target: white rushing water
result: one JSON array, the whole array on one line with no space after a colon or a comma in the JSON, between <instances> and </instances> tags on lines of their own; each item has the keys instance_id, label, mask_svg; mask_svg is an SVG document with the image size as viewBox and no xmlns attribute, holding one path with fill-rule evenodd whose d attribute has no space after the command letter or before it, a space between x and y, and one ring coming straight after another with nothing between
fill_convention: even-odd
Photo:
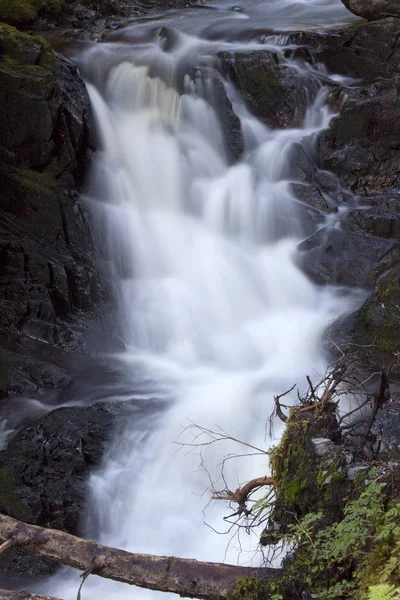
<instances>
[{"instance_id":1,"label":"white rushing water","mask_svg":"<svg viewBox=\"0 0 400 600\"><path fill-rule=\"evenodd\" d=\"M204 71L194 79L180 69L183 57L188 65L208 64L213 47L183 34L175 49L167 53L157 43L132 51L122 44L104 44L84 57L91 73L90 94L95 113L102 151L97 155L90 202L96 212L109 253L119 319L118 329L124 349L119 356L134 385L138 372L155 383L151 393L162 387L168 408L152 425L127 423L111 445L99 470L91 476L84 532L103 543L133 551L259 565L256 534L242 538L242 553L234 542L225 554L228 538L216 535L204 522L221 531L226 508L216 503L202 514L209 497L203 494L210 482L200 463L199 451L180 450L174 442L191 441L190 432L180 434L190 421L212 429L220 428L256 446L266 446L265 423L272 410L274 395L323 372L326 359L321 350L321 339L328 322L350 308L350 300L331 289L315 287L295 265L296 247L304 236L299 210L286 179L288 158L292 145L328 126L330 116L324 104L324 89L310 107L301 130L272 131L250 116L236 93L233 100L245 135L244 159L232 166L227 158L221 125L213 107L204 99L204 90L211 84ZM144 598L155 594L91 576L85 584L82 597L98 600ZM231 490L250 478L267 473L266 457L252 456L228 463L224 473ZM222 442L205 449L203 459L217 488L223 488L219 463L228 452L243 452L240 447ZM66 570L51 580L45 591L69 600L75 598L80 575Z\"/></svg>"}]
</instances>

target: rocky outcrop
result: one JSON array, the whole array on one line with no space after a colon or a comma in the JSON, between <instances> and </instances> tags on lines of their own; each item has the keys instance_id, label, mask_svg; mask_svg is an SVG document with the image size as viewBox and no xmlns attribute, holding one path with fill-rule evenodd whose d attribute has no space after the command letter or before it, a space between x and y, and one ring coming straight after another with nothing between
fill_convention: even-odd
<instances>
[{"instance_id":1,"label":"rocky outcrop","mask_svg":"<svg viewBox=\"0 0 400 600\"><path fill-rule=\"evenodd\" d=\"M358 194L378 194L400 188L400 156L398 146L400 135L400 123L398 118L400 91L400 74L387 79L383 79L370 85L347 90L347 98L338 116L333 122L331 127L319 139L319 154L321 166L336 173L344 185Z\"/></svg>"},{"instance_id":2,"label":"rocky outcrop","mask_svg":"<svg viewBox=\"0 0 400 600\"><path fill-rule=\"evenodd\" d=\"M356 15L369 20L382 19L388 17L400 17L400 6L398 0L341 0L347 9Z\"/></svg>"},{"instance_id":3,"label":"rocky outcrop","mask_svg":"<svg viewBox=\"0 0 400 600\"><path fill-rule=\"evenodd\" d=\"M334 326L334 334L336 338L341 340L343 346L362 348L362 352L365 359L371 365L380 366L387 365L392 367L398 363L398 356L400 352L400 310L399 306L400 292L400 269L399 265L400 253L400 245L398 244L390 254L393 266L383 272L377 280L372 292L362 306L357 312L338 321ZM395 367L393 377L399 373Z\"/></svg>"},{"instance_id":4,"label":"rocky outcrop","mask_svg":"<svg viewBox=\"0 0 400 600\"><path fill-rule=\"evenodd\" d=\"M121 428L128 419L135 419L135 425L139 428L143 418L156 408L155 402L131 401L120 403L99 403L89 407L68 407L55 410L20 431L11 441L6 450L0 451L0 512L29 523L76 533L82 516L87 488L87 477L90 470L100 463L104 448L116 426ZM0 556L0 570L11 573L44 574L53 568L53 562L30 558L22 552L16 551Z\"/></svg>"},{"instance_id":5,"label":"rocky outcrop","mask_svg":"<svg viewBox=\"0 0 400 600\"><path fill-rule=\"evenodd\" d=\"M49 346L76 350L82 345L82 322L79 315L92 310L94 302L102 297L102 289L95 266L95 250L83 205L79 198L79 190L90 160L93 145L89 121L89 99L84 85L73 63L61 57L57 58L44 39L23 34L6 25L0 25L0 128L2 132L0 143L0 300L2 307L0 343L3 347L2 361L8 364L8 388L14 392L36 392L42 387L26 373L25 358L15 351L16 339L27 338ZM65 375L52 373L50 385L58 385ZM40 356L30 358L34 363Z\"/></svg>"},{"instance_id":6,"label":"rocky outcrop","mask_svg":"<svg viewBox=\"0 0 400 600\"><path fill-rule=\"evenodd\" d=\"M328 129L320 134L315 148L306 141L295 145L291 154L287 177L293 181L292 189L298 199L306 221L318 224L318 231L300 245L300 262L307 274L319 284L345 285L364 289L371 294L362 308L334 328L338 341L374 345L375 349L364 352L370 368L396 362L397 315L394 300L381 304L379 288L386 279L398 281L398 248L400 212L400 46L400 19L388 18L374 22L364 22L315 30L296 31L288 34L292 47L286 49L283 56L266 50L221 54L223 69L239 88L250 110L272 128L300 126L307 106L323 83L330 91L328 98L334 116ZM316 64L323 64L329 73L341 76L327 82L326 71L315 68ZM308 64L306 69L295 69L292 59ZM325 222L327 216L336 212L338 216ZM390 330L396 335L386 339ZM291 59L285 66L285 58Z\"/></svg>"},{"instance_id":7,"label":"rocky outcrop","mask_svg":"<svg viewBox=\"0 0 400 600\"><path fill-rule=\"evenodd\" d=\"M325 227L301 244L303 266L308 274L318 283L341 284L363 288L372 292L360 310L334 326L334 334L342 344L357 344L365 348L363 354L371 368L385 364L394 364L399 350L398 312L399 294L398 286L400 199L400 150L398 142L400 138L400 20L387 19L377 22L365 23L319 32L306 32L296 37L297 42L306 43L310 62L322 61L331 72L356 79L342 82L343 97L329 128L319 136L315 156L309 156L302 147L293 153L293 174L301 184L316 188L328 204L327 211L316 194L311 195L304 190L302 200L327 214L335 205L340 208L339 228ZM321 168L336 179L336 185L327 186L320 181ZM392 290L386 302L382 301L382 288Z\"/></svg>"}]
</instances>

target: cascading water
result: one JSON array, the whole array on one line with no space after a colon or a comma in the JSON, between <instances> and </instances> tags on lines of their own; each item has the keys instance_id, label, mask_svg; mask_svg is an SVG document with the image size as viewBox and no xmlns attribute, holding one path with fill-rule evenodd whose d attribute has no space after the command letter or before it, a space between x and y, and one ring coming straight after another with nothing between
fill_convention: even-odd
<instances>
[{"instance_id":1,"label":"cascading water","mask_svg":"<svg viewBox=\"0 0 400 600\"><path fill-rule=\"evenodd\" d=\"M265 445L265 422L272 409L273 396L325 368L320 339L328 323L350 307L350 300L328 288L316 288L295 265L296 246L304 235L298 207L286 178L289 153L294 143L327 127L331 115L324 104L325 92L323 88L309 109L302 129L271 131L251 116L235 93L235 109L243 125L245 151L242 161L229 165L220 121L205 92L211 84L208 68L195 73L195 67L212 65L217 44L202 41L182 34L167 53L157 42L134 48L125 44L103 44L83 57L102 148L97 155L90 202L98 216L109 254L119 318L118 330L124 349L118 356L133 384L141 374L148 383L150 393L162 393L167 406L163 414L147 423L127 423L109 448L101 469L91 476L84 532L103 543L133 551L232 562L238 561L238 547L226 549L227 538L217 535L202 522L222 530L223 506L210 506L205 518L202 511L207 501L202 495L208 484L207 474L200 466L199 452L178 452L174 441L192 441L180 433L190 421L212 429L220 428L257 446ZM152 593L92 577L85 583L84 596L95 599L143 598ZM232 487L266 472L266 457L250 456L225 467L225 476ZM212 479L218 484L222 456L239 448L222 442L209 447L203 456ZM76 597L78 576L64 569L46 589L68 600ZM256 535L242 546L241 564L250 564L257 541Z\"/></svg>"}]
</instances>

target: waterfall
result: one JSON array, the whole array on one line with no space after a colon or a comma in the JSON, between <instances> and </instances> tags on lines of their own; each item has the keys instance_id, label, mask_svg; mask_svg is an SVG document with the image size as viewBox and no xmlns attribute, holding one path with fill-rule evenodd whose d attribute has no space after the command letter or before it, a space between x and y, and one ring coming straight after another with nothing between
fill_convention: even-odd
<instances>
[{"instance_id":1,"label":"waterfall","mask_svg":"<svg viewBox=\"0 0 400 600\"><path fill-rule=\"evenodd\" d=\"M161 394L167 406L163 414L145 424L128 423L119 431L104 457L101 468L91 475L84 527L85 534L106 544L132 551L256 565L262 560L256 552L258 530L242 538L240 553L236 541L212 531L224 529L225 506L215 503L202 513L210 498L204 494L211 480L222 489L221 462L226 454L244 451L231 441L200 448L179 445L194 442L187 427L191 422L215 430L219 428L256 446L267 447L265 423L273 408L273 396L324 371L326 359L320 345L327 323L350 308L351 300L344 294L312 284L296 265L297 244L304 238L303 224L287 175L291 146L327 127L331 116L325 104L324 88L310 105L302 128L278 131L269 129L251 116L236 94L234 107L241 120L245 147L242 160L232 164L227 154L221 122L204 91L211 83L212 64L206 42L184 36L170 53L155 43L133 49L122 44L103 44L101 50L90 50L84 60L101 146L96 158L89 197L110 257L110 271L118 307L116 328L122 347L118 357L133 386L139 377L146 379L150 394ZM155 594L91 576L85 584L83 596L97 600L143 598ZM226 463L223 474L231 488L268 471L268 458L249 455ZM47 590L67 600L75 598L80 575L65 569L50 582ZM198 64L208 67L194 75Z\"/></svg>"}]
</instances>

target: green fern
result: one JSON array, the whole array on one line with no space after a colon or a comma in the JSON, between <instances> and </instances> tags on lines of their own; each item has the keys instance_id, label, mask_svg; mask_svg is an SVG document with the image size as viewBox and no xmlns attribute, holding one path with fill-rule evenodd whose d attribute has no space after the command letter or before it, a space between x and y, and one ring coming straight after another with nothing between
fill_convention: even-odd
<instances>
[{"instance_id":1,"label":"green fern","mask_svg":"<svg viewBox=\"0 0 400 600\"><path fill-rule=\"evenodd\" d=\"M395 600L397 596L396 589L394 585L385 584L382 584L369 587L368 600Z\"/></svg>"}]
</instances>

